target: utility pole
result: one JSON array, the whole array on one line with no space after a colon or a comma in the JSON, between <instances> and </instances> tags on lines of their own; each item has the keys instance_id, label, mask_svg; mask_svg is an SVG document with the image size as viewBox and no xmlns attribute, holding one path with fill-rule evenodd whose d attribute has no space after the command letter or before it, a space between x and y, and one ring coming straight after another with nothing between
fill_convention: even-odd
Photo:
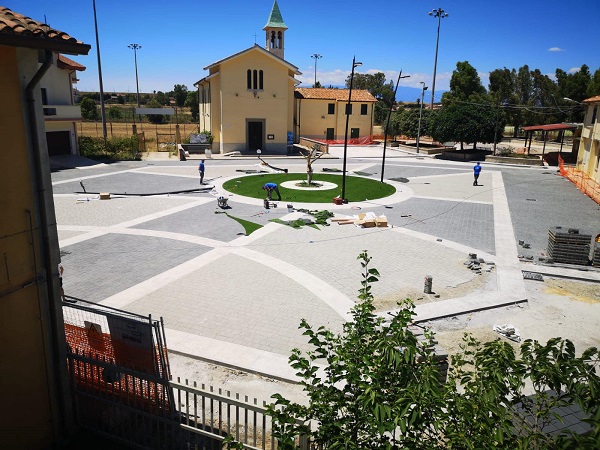
<instances>
[{"instance_id":1,"label":"utility pole","mask_svg":"<svg viewBox=\"0 0 600 450\"><path fill-rule=\"evenodd\" d=\"M313 87L316 88L317 80L317 61L322 58L322 55L316 53L310 56L315 60L314 79L314 83Z\"/></svg>"}]
</instances>

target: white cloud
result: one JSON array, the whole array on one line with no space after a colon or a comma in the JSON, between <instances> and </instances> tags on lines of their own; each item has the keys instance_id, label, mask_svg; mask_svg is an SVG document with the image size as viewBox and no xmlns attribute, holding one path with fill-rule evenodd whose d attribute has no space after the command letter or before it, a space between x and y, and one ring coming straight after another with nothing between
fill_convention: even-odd
<instances>
[{"instance_id":1,"label":"white cloud","mask_svg":"<svg viewBox=\"0 0 600 450\"><path fill-rule=\"evenodd\" d=\"M550 52L564 52L565 50L559 47L552 47L547 50Z\"/></svg>"},{"instance_id":2,"label":"white cloud","mask_svg":"<svg viewBox=\"0 0 600 450\"><path fill-rule=\"evenodd\" d=\"M580 67L574 67L570 69L569 69L568 73L572 74L576 73L580 71Z\"/></svg>"}]
</instances>

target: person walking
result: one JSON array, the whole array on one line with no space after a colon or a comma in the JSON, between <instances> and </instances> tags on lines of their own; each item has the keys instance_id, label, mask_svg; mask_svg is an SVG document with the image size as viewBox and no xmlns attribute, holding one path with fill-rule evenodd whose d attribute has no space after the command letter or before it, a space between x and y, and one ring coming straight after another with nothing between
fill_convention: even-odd
<instances>
[{"instance_id":1,"label":"person walking","mask_svg":"<svg viewBox=\"0 0 600 450\"><path fill-rule=\"evenodd\" d=\"M203 185L204 183L203 181L205 172L205 168L204 159L202 159L199 164L198 169L200 177L200 184Z\"/></svg>"},{"instance_id":2,"label":"person walking","mask_svg":"<svg viewBox=\"0 0 600 450\"><path fill-rule=\"evenodd\" d=\"M66 298L64 293L63 282L64 267L61 262L58 265L58 270L60 289L61 297L63 301L66 301Z\"/></svg>"},{"instance_id":3,"label":"person walking","mask_svg":"<svg viewBox=\"0 0 600 450\"><path fill-rule=\"evenodd\" d=\"M474 186L478 186L478 179L482 168L480 164L480 162L477 162L473 169L474 177L473 187Z\"/></svg>"},{"instance_id":4,"label":"person walking","mask_svg":"<svg viewBox=\"0 0 600 450\"><path fill-rule=\"evenodd\" d=\"M272 200L272 193L275 192L278 196L278 200L282 200L278 187L279 186L275 183L270 182L263 185L262 189L267 191L267 198L268 200Z\"/></svg>"}]
</instances>

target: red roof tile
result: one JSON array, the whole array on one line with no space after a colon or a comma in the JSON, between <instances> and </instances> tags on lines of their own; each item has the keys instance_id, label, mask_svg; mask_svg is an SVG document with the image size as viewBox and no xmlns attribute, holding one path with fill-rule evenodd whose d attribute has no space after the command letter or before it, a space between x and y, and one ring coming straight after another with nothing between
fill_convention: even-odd
<instances>
[{"instance_id":1,"label":"red roof tile","mask_svg":"<svg viewBox=\"0 0 600 450\"><path fill-rule=\"evenodd\" d=\"M296 93L300 98L309 99L336 100L337 101L348 101L349 89L319 88L296 88ZM369 91L360 89L353 89L351 101L356 102L376 102L377 100Z\"/></svg>"},{"instance_id":2,"label":"red roof tile","mask_svg":"<svg viewBox=\"0 0 600 450\"><path fill-rule=\"evenodd\" d=\"M49 50L58 51L70 54L86 54L90 51L90 46L70 36L66 33L13 11L8 8L0 6L0 45L4 45L17 47L38 48Z\"/></svg>"},{"instance_id":3,"label":"red roof tile","mask_svg":"<svg viewBox=\"0 0 600 450\"><path fill-rule=\"evenodd\" d=\"M57 59L58 63L57 66L62 69L74 70L81 71L85 71L86 67L72 60L61 54L59 54Z\"/></svg>"},{"instance_id":4,"label":"red roof tile","mask_svg":"<svg viewBox=\"0 0 600 450\"><path fill-rule=\"evenodd\" d=\"M583 100L583 103L587 103L600 102L600 95L598 96L596 96Z\"/></svg>"}]
</instances>

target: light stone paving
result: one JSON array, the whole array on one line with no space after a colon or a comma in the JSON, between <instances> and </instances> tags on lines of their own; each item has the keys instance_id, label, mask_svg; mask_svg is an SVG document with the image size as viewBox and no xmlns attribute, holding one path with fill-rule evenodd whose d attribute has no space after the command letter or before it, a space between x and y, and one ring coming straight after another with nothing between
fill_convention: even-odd
<instances>
[{"instance_id":1,"label":"light stone paving","mask_svg":"<svg viewBox=\"0 0 600 450\"><path fill-rule=\"evenodd\" d=\"M372 265L381 272L381 281L372 286L376 297L400 296L408 289L422 290L425 275L434 276L434 291L468 286L478 277L462 264L472 251L498 264L495 282L462 297L417 305L418 321L525 299L508 204L500 172L485 171L480 179L486 186L474 193L469 165L447 164L452 173L419 177L418 181L430 180L431 185L394 182L397 193L385 199L349 205L300 204L295 208L326 209L343 216L376 209L378 213L397 212L406 201L418 202L419 198L450 199L475 206L492 207L494 220L489 226L495 239L496 255L475 246L405 228L383 228L361 229L351 225L332 225L316 230L309 227L297 229L269 222L251 235L224 239L199 225L189 234L181 223L182 213L193 210L200 214L200 224L223 219L210 208L198 209L215 201L214 195L203 197L158 196L77 203L75 197L55 195L67 296L71 287L84 298L98 298L101 304L165 318L169 348L175 352L283 379L293 379L286 361L292 347L306 348L306 340L297 328L302 317L315 326L324 325L338 332L356 299L361 279L357 254L366 249L373 258ZM131 189L137 188L139 183L164 186L197 176L196 162L183 167L148 165L135 169ZM244 175L236 169L249 164L220 165L215 161L207 161L207 178L214 177L217 196L225 179ZM446 165L413 157L403 168L396 163L393 170L410 171L410 166L439 170ZM125 171L107 168L107 187L117 179L121 187L126 187ZM354 161L349 170L375 174L378 170L374 163ZM263 201L232 196L230 201L248 205L247 216ZM306 164L296 161L282 165L302 171ZM464 222L474 231L488 222ZM80 179L75 175L61 180L62 186ZM322 166L340 167L340 161L328 160ZM103 188L103 176L95 174L95 185ZM291 213L282 219L300 217L301 213Z\"/></svg>"}]
</instances>

